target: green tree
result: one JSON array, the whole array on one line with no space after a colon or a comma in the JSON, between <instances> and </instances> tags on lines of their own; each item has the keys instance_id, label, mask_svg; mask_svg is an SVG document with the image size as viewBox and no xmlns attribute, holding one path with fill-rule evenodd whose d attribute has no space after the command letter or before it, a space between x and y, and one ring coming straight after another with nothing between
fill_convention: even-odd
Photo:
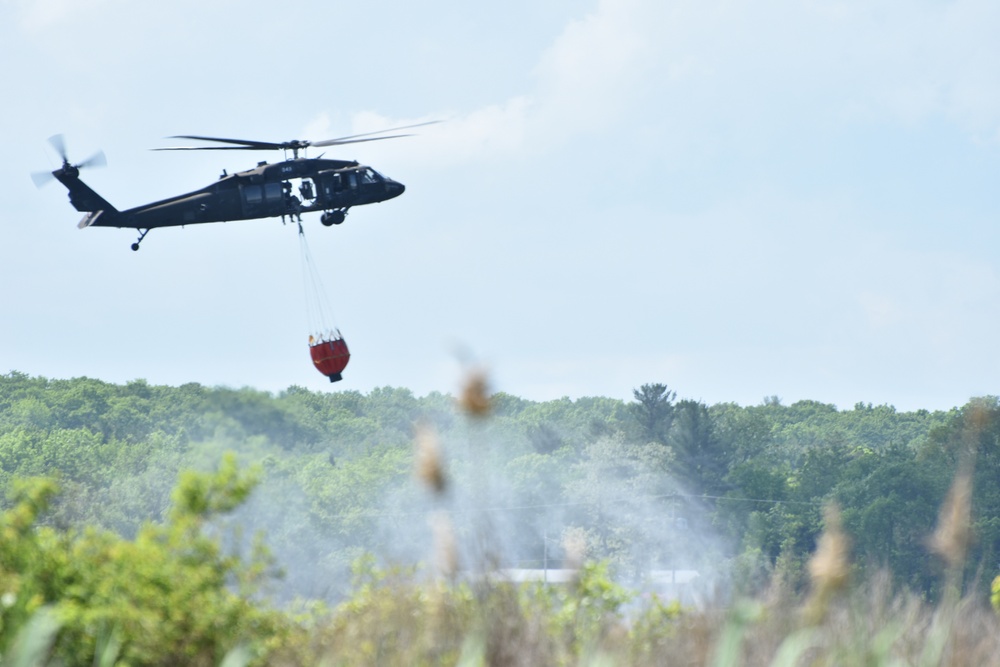
<instances>
[{"instance_id":1,"label":"green tree","mask_svg":"<svg viewBox=\"0 0 1000 667\"><path fill-rule=\"evenodd\" d=\"M638 389L632 390L636 402L629 405L630 412L640 428L642 436L647 442L655 442L666 445L666 439L672 423L674 409L672 402L676 397L676 392L670 391L665 384L657 383L653 384L644 384Z\"/></svg>"},{"instance_id":2,"label":"green tree","mask_svg":"<svg viewBox=\"0 0 1000 667\"><path fill-rule=\"evenodd\" d=\"M842 507L845 528L854 537L856 560L886 569L912 589L926 593L934 590L938 583L940 572L927 547L927 540L935 525L939 509L955 470L916 460L911 451L902 447L894 447L883 453L869 453L846 465L842 480L835 489L835 495Z\"/></svg>"},{"instance_id":3,"label":"green tree","mask_svg":"<svg viewBox=\"0 0 1000 667\"><path fill-rule=\"evenodd\" d=\"M698 401L683 400L673 406L673 417L667 440L675 456L674 468L680 476L682 481L693 493L717 496L722 494L728 486L725 479L730 463L730 454L727 450L725 441L716 436L713 420L707 407Z\"/></svg>"}]
</instances>

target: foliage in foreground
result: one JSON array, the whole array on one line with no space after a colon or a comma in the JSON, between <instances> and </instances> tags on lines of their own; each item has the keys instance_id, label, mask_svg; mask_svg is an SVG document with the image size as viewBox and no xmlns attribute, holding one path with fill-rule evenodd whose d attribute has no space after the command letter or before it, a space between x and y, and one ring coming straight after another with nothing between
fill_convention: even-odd
<instances>
[{"instance_id":1,"label":"foliage in foreground","mask_svg":"<svg viewBox=\"0 0 1000 667\"><path fill-rule=\"evenodd\" d=\"M809 447L778 447L773 436L729 461L729 445L746 446L748 429L721 428L742 424L766 436L751 416L789 417L775 401L766 403L758 414L721 407L716 412L689 400L674 405L664 384L636 395L653 409L635 416L650 442L639 446L605 424L594 443L561 444L558 434L540 428L530 439L537 452L519 455L524 463L564 462L564 490L576 493L579 507L601 507L588 494L611 463L654 461L621 470L625 480L681 474L708 495L741 493L751 499L770 498L767 512L715 514L735 526L757 524L755 550L794 567L776 568L772 588L754 597L693 609L633 595L611 581L607 563L585 565L569 586L517 586L485 577L462 578L452 566L442 578L377 567L361 560L344 600L330 612L318 604L299 615L270 608L256 589L270 562L259 550L242 559L232 555L244 542L225 534L213 518L240 505L255 483L256 473L241 473L231 457L212 474L184 473L163 522L138 526L128 538L76 521L65 522L96 479L115 478L102 492L117 494L121 470L145 470L153 450L178 465L180 451L208 453L178 431L141 438L141 410L83 404L61 418L65 427L51 428L52 410L69 406L22 397L0 414L20 423L0 441L4 481L14 492L0 520L0 647L2 664L119 664L436 665L798 665L1000 665L1000 626L972 572L990 562L998 544L996 475L1000 452L1000 400L974 401L919 439L871 448L796 436ZM304 469L309 480L356 478L357 489L378 496L373 480L403 476L409 457L403 447L378 447L345 460L313 451ZM836 510L820 519L813 497L843 503L843 525L855 535L857 561L866 563L873 552L923 559L903 580L915 585L904 589L870 576L850 591L849 545ZM812 410L824 419L887 420L880 433L900 433L894 411L858 407L849 415L807 403L789 407L791 411ZM55 493L55 483L19 479L58 460L71 499L44 521L38 520ZM255 401L227 406L254 424L274 400L246 394ZM315 508L340 507L346 487L316 484ZM934 536L925 535L956 461L964 471L948 491ZM438 494L447 486L441 461L431 467ZM154 387L129 386L130 399L147 400ZM946 577L934 577L934 553L945 563ZM239 440L252 449L266 442L256 436ZM598 512L590 518L600 528L612 522ZM99 434L90 425L116 415ZM895 540L875 550L871 539L882 537ZM291 447L302 434L296 425L286 441ZM375 473L357 477L359 460ZM281 400L313 400L297 391ZM142 480L135 485L143 498L150 495ZM915 415L915 425L925 428L927 415ZM993 585L995 607L1000 590L1000 578ZM279 462L270 457L263 469L274 469ZM960 598L963 585L976 592ZM407 423L405 410L393 422ZM371 522L358 512L359 526Z\"/></svg>"},{"instance_id":2,"label":"foliage in foreground","mask_svg":"<svg viewBox=\"0 0 1000 667\"><path fill-rule=\"evenodd\" d=\"M589 564L581 569L577 578L566 587L552 587L541 584L517 585L485 577L474 581L456 582L420 579L414 571L381 570L368 561L360 561L354 596L336 609L328 622L315 630L314 658L338 665L376 664L381 665L528 664L549 665L574 664L583 656L595 651L625 618L624 605L633 596L610 580L605 564ZM680 606L653 600L644 609L642 616L648 626L653 619L667 620L680 615Z\"/></svg>"},{"instance_id":3,"label":"foliage in foreground","mask_svg":"<svg viewBox=\"0 0 1000 667\"><path fill-rule=\"evenodd\" d=\"M336 611L330 624L316 629L307 664L452 665L708 665L720 667L814 665L834 666L947 665L956 667L1000 665L1000 626L995 615L971 597L934 606L911 594L892 590L888 577L829 601L822 619L813 621L800 600L778 591L759 600L743 600L726 609L685 610L653 600L636 610L591 598L578 586L563 592L572 602L563 607L558 591L536 587L517 588L504 584L483 588L423 583L393 577L366 591ZM566 621L581 612L589 617L578 624Z\"/></svg>"},{"instance_id":4,"label":"foliage in foreground","mask_svg":"<svg viewBox=\"0 0 1000 667\"><path fill-rule=\"evenodd\" d=\"M12 490L13 507L0 518L0 651L9 651L21 627L38 636L39 624L52 630L52 657L65 665L94 664L96 656L112 656L124 664L170 664L215 665L228 653L243 643L260 653L281 640L290 624L280 615L252 601L251 596L268 563L264 553L254 553L247 562L223 552L218 539L205 535L205 523L213 516L230 510L244 500L254 485L254 474L239 471L233 458L227 457L216 474L185 474L176 488L169 520L162 524L145 524L133 541L96 528L62 530L34 525L58 488L52 481L35 479L19 481Z\"/></svg>"},{"instance_id":5,"label":"foliage in foreground","mask_svg":"<svg viewBox=\"0 0 1000 667\"><path fill-rule=\"evenodd\" d=\"M908 592L894 590L889 576L876 576L851 589L850 538L844 533L839 509L834 505L827 506L824 529L807 569L810 582L808 595L802 598L778 579L762 600L739 599L723 608L682 609L678 604L665 605L654 596L630 608L631 595L610 580L606 565L585 565L568 586L514 586L482 579L463 583L419 582L411 576L380 572L369 565L352 598L337 609L331 620L314 632L313 660L336 665L372 664L387 665L689 665L789 667L800 664L832 666L949 665L1000 665L1000 622L978 596L960 597L962 572L969 545L971 475L961 470L953 483L928 546L944 566L943 596L936 606Z\"/></svg>"},{"instance_id":6,"label":"foliage in foreground","mask_svg":"<svg viewBox=\"0 0 1000 667\"><path fill-rule=\"evenodd\" d=\"M798 587L805 586L804 566L820 535L822 505L834 499L854 540L856 561L891 570L897 584L936 600L941 594L936 565L922 543L957 465L969 449L977 450L973 527L976 537L964 576L988 596L990 576L975 578L982 567L989 573L1000 557L1000 397L981 397L948 412L897 412L894 407L859 403L849 410L811 400L782 405L776 396L751 407L681 399L664 384L644 385L634 392L635 402L596 397L535 402L500 393L485 402L461 398L468 414L489 406L490 414L473 428L455 410L456 398L436 393L419 398L406 389L385 387L369 391L312 392L296 386L275 394L244 388L151 385L141 380L119 385L88 378L56 380L13 372L0 376L0 488L8 489L15 478L55 475L62 490L40 522L47 525L101 527L133 539L145 521L167 520L172 483L183 469L210 470L224 451L237 450L241 464L261 463L261 486L238 517L249 530L263 532L277 561L289 567L281 588L285 601L301 595L336 602L349 595L349 565L361 552L388 555L393 544L422 544L421 524L403 535L389 516L411 513L422 499L409 483L414 423L427 423L439 434L455 489L490 490L488 502L513 538L504 553L507 567L536 568L548 557L547 538L571 530L587 535L588 556L636 571L675 563L690 569L743 569L737 585L745 592L758 592L774 572ZM649 519L664 515L679 519L669 530ZM670 535L670 531L709 538L692 547L687 535ZM456 516L456 532L474 530Z\"/></svg>"},{"instance_id":7,"label":"foliage in foreground","mask_svg":"<svg viewBox=\"0 0 1000 667\"><path fill-rule=\"evenodd\" d=\"M35 523L56 488L44 479L18 483L12 507L0 517L0 647L3 664L125 665L318 665L711 665L722 667L737 665L1000 665L1000 621L980 597L959 598L959 581L969 516L967 478L958 477L944 509L932 544L947 565L943 600L935 606L908 592L893 589L890 577L876 578L849 590L848 544L835 510L827 512L826 527L809 567L810 595L803 599L779 582L762 598L695 610L651 596L640 598L613 582L606 564L585 564L569 585L514 585L489 577L432 577L418 571L379 568L371 557L357 561L350 597L330 612L319 606L303 614L272 610L255 593L269 561L258 551L245 560L224 553L218 531L209 530L211 517L235 508L253 487L255 474L240 471L229 457L214 474L184 474L176 490L168 522L144 526L132 541L99 530L61 530Z\"/></svg>"}]
</instances>

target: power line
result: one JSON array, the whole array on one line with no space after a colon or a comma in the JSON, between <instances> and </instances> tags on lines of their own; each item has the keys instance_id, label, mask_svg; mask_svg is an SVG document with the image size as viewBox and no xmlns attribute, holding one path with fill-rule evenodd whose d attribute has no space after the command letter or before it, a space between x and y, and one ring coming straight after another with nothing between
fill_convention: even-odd
<instances>
[{"instance_id":1,"label":"power line","mask_svg":"<svg viewBox=\"0 0 1000 667\"><path fill-rule=\"evenodd\" d=\"M679 499L710 500L729 502L740 502L777 505L784 504L821 507L822 501L801 501L782 499L767 499L673 493L654 495L639 495L626 498L619 498L599 502L589 501L499 506L448 510L453 515L460 515L482 513L510 512L537 509L548 509L622 504L645 500ZM359 517L378 518L395 518L425 515L426 511L399 512L376 510L360 510L329 515L333 518Z\"/></svg>"}]
</instances>

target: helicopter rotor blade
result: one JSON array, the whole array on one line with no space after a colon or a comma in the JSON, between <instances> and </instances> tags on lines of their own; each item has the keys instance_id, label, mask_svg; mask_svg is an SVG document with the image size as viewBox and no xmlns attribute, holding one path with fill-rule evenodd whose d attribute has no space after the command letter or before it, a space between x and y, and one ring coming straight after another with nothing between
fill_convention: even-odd
<instances>
[{"instance_id":1,"label":"helicopter rotor blade","mask_svg":"<svg viewBox=\"0 0 1000 667\"><path fill-rule=\"evenodd\" d=\"M103 151L99 151L75 166L79 169L90 167L103 167L107 165L106 157Z\"/></svg>"},{"instance_id":2,"label":"helicopter rotor blade","mask_svg":"<svg viewBox=\"0 0 1000 667\"><path fill-rule=\"evenodd\" d=\"M45 171L47 172L32 172L31 177L36 187L39 189L56 178L51 174L53 173Z\"/></svg>"},{"instance_id":3,"label":"helicopter rotor blade","mask_svg":"<svg viewBox=\"0 0 1000 667\"><path fill-rule=\"evenodd\" d=\"M362 137L369 137L374 135L426 126L443 122L439 120L434 120L420 123L375 131L336 138L319 142L313 142L312 146L335 145L329 142L344 143L351 143L344 140L356 139ZM398 135L396 136L412 136L411 135ZM383 138L397 138L395 137L380 137Z\"/></svg>"},{"instance_id":4,"label":"helicopter rotor blade","mask_svg":"<svg viewBox=\"0 0 1000 667\"><path fill-rule=\"evenodd\" d=\"M64 162L68 162L64 136L61 134L56 134L49 137L49 142L63 160Z\"/></svg>"},{"instance_id":5,"label":"helicopter rotor blade","mask_svg":"<svg viewBox=\"0 0 1000 667\"><path fill-rule=\"evenodd\" d=\"M394 135L378 137L360 138L353 139L349 138L334 139L311 143L311 146L320 147L358 143L413 136L410 134L400 134L398 135Z\"/></svg>"},{"instance_id":6,"label":"helicopter rotor blade","mask_svg":"<svg viewBox=\"0 0 1000 667\"><path fill-rule=\"evenodd\" d=\"M270 147L248 146L188 146L184 147L162 147L149 149L153 151L187 151L210 150L263 150L270 149Z\"/></svg>"},{"instance_id":7,"label":"helicopter rotor blade","mask_svg":"<svg viewBox=\"0 0 1000 667\"><path fill-rule=\"evenodd\" d=\"M374 136L397 131L432 125L443 121L436 120L352 135L316 142L305 140L294 140L283 142L267 142L263 141L195 135L174 135L167 138L174 139L184 139L229 144L229 146L192 146L155 148L150 150L162 151L169 150L290 150L294 151L303 150L311 146L321 147L390 139L411 136L410 134L400 134L385 136Z\"/></svg>"},{"instance_id":8,"label":"helicopter rotor blade","mask_svg":"<svg viewBox=\"0 0 1000 667\"><path fill-rule=\"evenodd\" d=\"M176 135L167 138L178 139L188 139L202 141L208 141L220 143L236 144L237 146L229 149L257 150L280 149L283 147L281 143L268 142L249 140L211 137L192 135ZM203 148L195 147L185 147L186 150L218 150L222 147L207 147ZM172 150L170 149L153 149L156 150Z\"/></svg>"}]
</instances>

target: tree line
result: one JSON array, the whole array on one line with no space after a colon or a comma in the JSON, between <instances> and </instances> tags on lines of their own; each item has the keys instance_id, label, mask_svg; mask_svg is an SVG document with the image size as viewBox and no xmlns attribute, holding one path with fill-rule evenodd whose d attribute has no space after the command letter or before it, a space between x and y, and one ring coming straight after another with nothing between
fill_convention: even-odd
<instances>
[{"instance_id":1,"label":"tree line","mask_svg":"<svg viewBox=\"0 0 1000 667\"><path fill-rule=\"evenodd\" d=\"M805 582L805 565L823 527L823 507L836 502L853 545L853 561L869 572L886 568L899 583L923 595L938 595L941 567L926 544L956 470L972 470L973 541L965 577L985 588L1000 566L1000 400L982 396L952 410L900 412L888 405L857 404L848 410L810 400L785 405L773 396L752 407L685 399L661 382L640 385L630 401L598 397L533 402L504 393L492 395L487 417L469 417L456 410L454 397L438 392L419 397L402 387L326 393L291 387L279 393L198 385L158 386L139 380L119 385L88 378L50 379L13 372L0 376L0 484L8 491L23 477L54 477L61 489L40 521L53 527L92 526L134 538L147 525L170 517L171 490L184 470L214 471L226 452L234 452L239 466L256 469L260 485L230 521L265 535L284 573L277 594L336 599L348 589L350 564L363 554L403 560L427 556L433 545L425 516L439 510L451 512L466 564L475 563L477 536L487 528L494 538L492 558L505 567L549 567L568 558L567 543L585 544L586 555L636 579L654 568L712 570L728 585L749 591L777 577L793 588ZM440 443L450 486L446 500L431 498L412 478L415 434L420 432Z\"/></svg>"}]
</instances>

